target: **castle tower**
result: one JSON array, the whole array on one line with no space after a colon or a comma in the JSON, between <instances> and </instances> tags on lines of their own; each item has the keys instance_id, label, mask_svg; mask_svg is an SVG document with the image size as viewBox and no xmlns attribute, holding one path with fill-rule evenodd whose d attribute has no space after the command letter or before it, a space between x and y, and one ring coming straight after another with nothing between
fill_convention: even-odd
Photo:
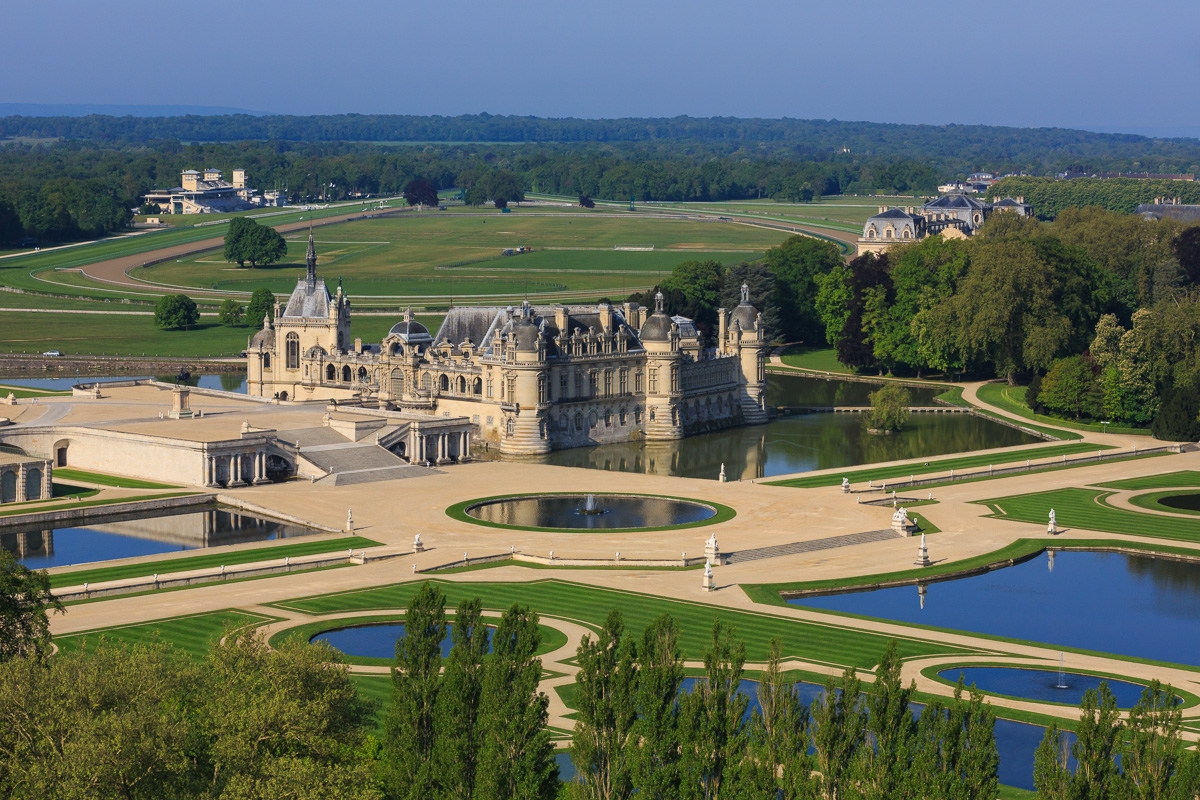
<instances>
[{"instance_id":1,"label":"castle tower","mask_svg":"<svg viewBox=\"0 0 1200 800\"><path fill-rule=\"evenodd\" d=\"M505 383L504 399L500 402L505 424L501 434L501 454L528 455L545 453L551 450L550 427L550 399L549 372L546 361L546 349L542 331L534 321L532 308L527 300L506 334L504 367L501 378Z\"/></svg>"},{"instance_id":2,"label":"castle tower","mask_svg":"<svg viewBox=\"0 0 1200 800\"><path fill-rule=\"evenodd\" d=\"M768 344L761 313L749 303L749 286L744 283L741 288L741 302L731 313L721 309L719 316L719 350L724 355L737 357L740 362L738 379L740 400L744 421L748 424L760 424L768 421L765 405L766 377L765 372Z\"/></svg>"},{"instance_id":3,"label":"castle tower","mask_svg":"<svg viewBox=\"0 0 1200 800\"><path fill-rule=\"evenodd\" d=\"M680 404L682 395L680 383L680 337L678 327L663 310L663 296L660 291L655 297L655 311L640 328L639 336L646 353L646 412L645 435L647 441L662 441L684 438L683 422Z\"/></svg>"}]
</instances>

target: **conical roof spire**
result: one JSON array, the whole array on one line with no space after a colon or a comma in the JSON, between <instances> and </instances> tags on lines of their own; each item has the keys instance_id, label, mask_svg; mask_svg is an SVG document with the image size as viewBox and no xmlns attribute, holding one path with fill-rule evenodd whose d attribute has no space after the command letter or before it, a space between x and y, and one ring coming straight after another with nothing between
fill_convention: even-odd
<instances>
[{"instance_id":1,"label":"conical roof spire","mask_svg":"<svg viewBox=\"0 0 1200 800\"><path fill-rule=\"evenodd\" d=\"M306 254L307 276L307 280L310 285L315 283L316 279L316 268L317 260L313 235L312 224L310 220L310 227L307 252Z\"/></svg>"}]
</instances>

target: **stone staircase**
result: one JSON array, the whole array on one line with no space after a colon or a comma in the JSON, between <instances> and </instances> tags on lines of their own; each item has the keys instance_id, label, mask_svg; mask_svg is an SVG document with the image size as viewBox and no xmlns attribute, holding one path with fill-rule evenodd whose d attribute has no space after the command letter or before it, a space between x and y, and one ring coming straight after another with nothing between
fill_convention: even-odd
<instances>
[{"instance_id":1,"label":"stone staircase","mask_svg":"<svg viewBox=\"0 0 1200 800\"><path fill-rule=\"evenodd\" d=\"M325 428L281 432L280 438L298 442L301 447L299 458L308 464L313 473L325 473L315 482L327 485L340 486L419 477L438 474L438 470L411 464L374 442L351 441Z\"/></svg>"},{"instance_id":2,"label":"stone staircase","mask_svg":"<svg viewBox=\"0 0 1200 800\"><path fill-rule=\"evenodd\" d=\"M722 563L733 564L771 558L874 542L895 538L900 538L900 534L890 529L856 533L766 547L736 551L721 554Z\"/></svg>"}]
</instances>

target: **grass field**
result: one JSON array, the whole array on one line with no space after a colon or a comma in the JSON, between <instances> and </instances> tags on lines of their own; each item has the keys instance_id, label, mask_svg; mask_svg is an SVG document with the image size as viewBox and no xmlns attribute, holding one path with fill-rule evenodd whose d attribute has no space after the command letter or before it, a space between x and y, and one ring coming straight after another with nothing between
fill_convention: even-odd
<instances>
[{"instance_id":1,"label":"grass field","mask_svg":"<svg viewBox=\"0 0 1200 800\"><path fill-rule=\"evenodd\" d=\"M993 517L1045 525L1051 508L1055 510L1059 528L1088 530L1177 540L1191 542L1200 542L1200 527L1195 520L1134 512L1107 505L1102 501L1112 492L1079 488L1069 488L1043 492L976 501L991 508Z\"/></svg>"},{"instance_id":2,"label":"grass field","mask_svg":"<svg viewBox=\"0 0 1200 800\"><path fill-rule=\"evenodd\" d=\"M1095 432L1106 432L1149 436L1151 432L1147 429L1095 423L1083 423L1037 414L1030 410L1025 401L1026 386L1010 386L1004 383L988 383L979 388L978 395L980 400L1028 419L1051 425Z\"/></svg>"},{"instance_id":3,"label":"grass field","mask_svg":"<svg viewBox=\"0 0 1200 800\"><path fill-rule=\"evenodd\" d=\"M1035 449L1025 448L1004 452L907 463L885 467L872 467L852 470L835 474L828 474L777 481L767 481L769 485L784 486L794 488L810 488L840 484L843 477L850 479L851 483L878 482L935 472L986 467L990 465L1009 464L1030 459L1060 458L1064 455L1070 455L1110 448L1080 443L1049 446Z\"/></svg>"},{"instance_id":4,"label":"grass field","mask_svg":"<svg viewBox=\"0 0 1200 800\"><path fill-rule=\"evenodd\" d=\"M288 545L238 550L225 550L218 552L207 550L197 550L195 555L165 560L139 562L115 566L88 568L50 574L51 586L55 588L98 583L159 574L164 575L176 572L252 563L262 561L337 552L346 550L380 546L378 542L358 536L330 536Z\"/></svg>"},{"instance_id":5,"label":"grass field","mask_svg":"<svg viewBox=\"0 0 1200 800\"><path fill-rule=\"evenodd\" d=\"M327 280L341 276L353 297L427 297L517 296L550 292L619 293L652 285L680 262L689 259L715 259L727 263L756 258L786 237L787 233L739 225L631 215L565 213L542 209L519 209L506 216L484 210L454 214L434 212L352 222L317 232L318 267ZM168 285L246 292L263 285L277 292L290 291L303 264L307 236L289 235L289 253L282 264L251 270L225 263L218 250L133 271L137 279ZM530 246L534 253L502 257L501 249ZM614 251L614 246L652 246L654 252Z\"/></svg>"},{"instance_id":6,"label":"grass field","mask_svg":"<svg viewBox=\"0 0 1200 800\"><path fill-rule=\"evenodd\" d=\"M817 662L868 669L873 668L887 643L886 637L830 625L817 624L658 598L646 595L592 588L552 579L517 584L467 583L433 581L447 596L447 604L455 604L464 597L480 597L486 608L500 610L514 603L525 603L541 613L573 619L595 626L601 625L611 608L622 611L627 629L639 633L658 615L670 612L680 624L682 646L690 658L699 658L709 643L714 619L733 626L737 636L745 641L749 661L766 660L770 638L777 637L783 641L785 654ZM405 607L412 594L420 588L420 582L402 584L278 603L278 607L319 614ZM901 640L900 651L905 657L966 652L959 648L913 640Z\"/></svg>"},{"instance_id":7,"label":"grass field","mask_svg":"<svg viewBox=\"0 0 1200 800\"><path fill-rule=\"evenodd\" d=\"M782 363L787 366L825 372L850 374L855 371L843 365L838 361L835 348L829 347L809 347L801 345L793 345L784 349L781 358Z\"/></svg>"},{"instance_id":8,"label":"grass field","mask_svg":"<svg viewBox=\"0 0 1200 800\"><path fill-rule=\"evenodd\" d=\"M228 629L270 623L274 618L238 611L221 611L173 618L147 623L54 637L54 643L61 651L68 652L85 646L94 647L97 640L102 636L115 641L130 643L142 643L160 641L172 644L196 660L202 659L209 649Z\"/></svg>"},{"instance_id":9,"label":"grass field","mask_svg":"<svg viewBox=\"0 0 1200 800\"><path fill-rule=\"evenodd\" d=\"M1132 505L1149 510L1168 513L1200 516L1200 511L1182 508L1174 508L1160 502L1164 497L1177 496L1181 494L1177 489L1170 489L1133 496L1129 501ZM1182 494L1197 494L1192 492Z\"/></svg>"},{"instance_id":10,"label":"grass field","mask_svg":"<svg viewBox=\"0 0 1200 800\"><path fill-rule=\"evenodd\" d=\"M1100 487L1121 490L1132 490L1185 487L1200 487L1200 472L1194 471L1177 471L1162 474L1095 484Z\"/></svg>"},{"instance_id":11,"label":"grass field","mask_svg":"<svg viewBox=\"0 0 1200 800\"><path fill-rule=\"evenodd\" d=\"M95 484L119 488L146 489L174 489L183 488L175 485L155 482L120 476L98 473L63 467L54 469L54 477L69 480L83 481Z\"/></svg>"}]
</instances>

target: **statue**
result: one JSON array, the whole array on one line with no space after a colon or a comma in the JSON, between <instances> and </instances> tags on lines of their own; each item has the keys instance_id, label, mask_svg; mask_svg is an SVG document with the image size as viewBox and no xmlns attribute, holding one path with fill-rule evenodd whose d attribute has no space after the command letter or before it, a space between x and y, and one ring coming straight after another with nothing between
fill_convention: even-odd
<instances>
[{"instance_id":1,"label":"statue","mask_svg":"<svg viewBox=\"0 0 1200 800\"><path fill-rule=\"evenodd\" d=\"M421 553L419 552L424 552L425 548L419 533L414 536L413 548L414 552Z\"/></svg>"},{"instance_id":2,"label":"statue","mask_svg":"<svg viewBox=\"0 0 1200 800\"><path fill-rule=\"evenodd\" d=\"M843 477L841 485L843 493L850 493L850 483L849 478Z\"/></svg>"},{"instance_id":3,"label":"statue","mask_svg":"<svg viewBox=\"0 0 1200 800\"><path fill-rule=\"evenodd\" d=\"M705 569L703 574L702 585L703 590L707 592L714 591L714 583L713 574L710 562L706 562Z\"/></svg>"},{"instance_id":4,"label":"statue","mask_svg":"<svg viewBox=\"0 0 1200 800\"><path fill-rule=\"evenodd\" d=\"M348 508L347 518L346 525L346 532L352 534L354 531L354 522L352 513L352 509Z\"/></svg>"},{"instance_id":5,"label":"statue","mask_svg":"<svg viewBox=\"0 0 1200 800\"><path fill-rule=\"evenodd\" d=\"M907 536L916 532L917 526L915 522L907 516L907 508L901 507L892 514L892 529L903 536Z\"/></svg>"},{"instance_id":6,"label":"statue","mask_svg":"<svg viewBox=\"0 0 1200 800\"><path fill-rule=\"evenodd\" d=\"M720 563L720 551L715 531L705 543L705 557L709 563L713 562Z\"/></svg>"},{"instance_id":7,"label":"statue","mask_svg":"<svg viewBox=\"0 0 1200 800\"><path fill-rule=\"evenodd\" d=\"M932 563L929 558L925 535L926 534L922 533L920 546L918 553L918 558L914 563L915 565L925 567L929 566Z\"/></svg>"},{"instance_id":8,"label":"statue","mask_svg":"<svg viewBox=\"0 0 1200 800\"><path fill-rule=\"evenodd\" d=\"M1048 534L1055 535L1058 533L1056 526L1056 516L1055 512L1052 508L1049 512L1049 521L1047 531Z\"/></svg>"},{"instance_id":9,"label":"statue","mask_svg":"<svg viewBox=\"0 0 1200 800\"><path fill-rule=\"evenodd\" d=\"M723 483L727 481L725 469L725 465L726 464L722 463L720 469L719 482Z\"/></svg>"}]
</instances>

